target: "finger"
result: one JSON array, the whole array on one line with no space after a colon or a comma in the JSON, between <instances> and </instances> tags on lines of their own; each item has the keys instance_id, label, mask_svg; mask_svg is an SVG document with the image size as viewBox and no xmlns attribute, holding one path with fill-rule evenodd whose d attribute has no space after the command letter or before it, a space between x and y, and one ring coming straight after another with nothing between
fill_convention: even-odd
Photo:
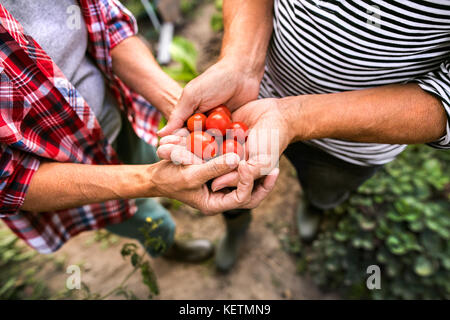
<instances>
[{"instance_id":1,"label":"finger","mask_svg":"<svg viewBox=\"0 0 450 320\"><path fill-rule=\"evenodd\" d=\"M248 160L247 164L252 175L254 180L258 179L263 175L267 174L268 170L273 170L273 165L271 162L271 157L266 155L258 155ZM235 171L227 174L219 177L215 179L212 183L211 187L213 191L218 191L226 187L236 187L239 181L239 174Z\"/></svg>"},{"instance_id":2,"label":"finger","mask_svg":"<svg viewBox=\"0 0 450 320\"><path fill-rule=\"evenodd\" d=\"M170 160L176 164L185 165L200 165L204 163L204 161L188 150L183 146L175 146L172 151L170 155Z\"/></svg>"},{"instance_id":3,"label":"finger","mask_svg":"<svg viewBox=\"0 0 450 320\"><path fill-rule=\"evenodd\" d=\"M265 175L267 175L271 173L271 172L277 164L278 162L278 158L276 158L269 154L256 154L249 158L250 159L246 162L249 166L253 176L255 180Z\"/></svg>"},{"instance_id":4,"label":"finger","mask_svg":"<svg viewBox=\"0 0 450 320\"><path fill-rule=\"evenodd\" d=\"M254 179L251 171L246 161L241 161L238 168L239 180L236 191L236 196L241 204L251 201L251 195L254 184Z\"/></svg>"},{"instance_id":5,"label":"finger","mask_svg":"<svg viewBox=\"0 0 450 320\"><path fill-rule=\"evenodd\" d=\"M177 145L175 144L163 144L165 145L160 145L157 149L157 154L160 159L165 160L171 160L171 154L174 149Z\"/></svg>"},{"instance_id":6,"label":"finger","mask_svg":"<svg viewBox=\"0 0 450 320\"><path fill-rule=\"evenodd\" d=\"M166 125L166 126L159 130L157 134L162 137L173 133L177 129L179 129L183 127L186 120L193 114L195 109L197 108L198 102L194 100L195 95L190 92L189 85L187 85L183 91L182 95L180 99L172 112Z\"/></svg>"},{"instance_id":7,"label":"finger","mask_svg":"<svg viewBox=\"0 0 450 320\"><path fill-rule=\"evenodd\" d=\"M217 179L214 179L211 185L211 189L215 192L220 190L226 187L236 187L239 181L239 175L237 171L232 171L232 172L216 178Z\"/></svg>"},{"instance_id":8,"label":"finger","mask_svg":"<svg viewBox=\"0 0 450 320\"><path fill-rule=\"evenodd\" d=\"M180 129L176 129L173 133L173 135L179 136L186 137L190 134L190 131L185 127L184 127Z\"/></svg>"},{"instance_id":9,"label":"finger","mask_svg":"<svg viewBox=\"0 0 450 320\"><path fill-rule=\"evenodd\" d=\"M278 168L274 168L271 173L264 178L263 183L256 187L253 192L251 198L250 202L244 207L249 208L254 208L258 206L262 200L266 198L270 193L273 189L275 185L279 175L279 170Z\"/></svg>"},{"instance_id":10,"label":"finger","mask_svg":"<svg viewBox=\"0 0 450 320\"><path fill-rule=\"evenodd\" d=\"M183 164L181 165L202 164L203 162L201 159L197 157L183 146L174 144L166 144L161 146L157 150L157 154L159 158L165 160L169 160L178 165Z\"/></svg>"},{"instance_id":11,"label":"finger","mask_svg":"<svg viewBox=\"0 0 450 320\"><path fill-rule=\"evenodd\" d=\"M243 166L242 167L240 163L238 168L240 179L237 189L236 189L229 193L217 192L213 193L209 193L209 196L207 200L209 210L209 214L221 212L241 207L247 204L251 199L252 192L254 181L250 171L247 166Z\"/></svg>"},{"instance_id":12,"label":"finger","mask_svg":"<svg viewBox=\"0 0 450 320\"><path fill-rule=\"evenodd\" d=\"M159 143L159 147L160 146L168 144L181 145L186 145L186 138L182 136L174 135L169 135L160 139Z\"/></svg>"},{"instance_id":13,"label":"finger","mask_svg":"<svg viewBox=\"0 0 450 320\"><path fill-rule=\"evenodd\" d=\"M193 166L191 170L193 170L193 179L202 179L204 183L219 176L226 174L234 170L238 166L239 162L239 155L232 153L229 153L213 159L201 165Z\"/></svg>"}]
</instances>

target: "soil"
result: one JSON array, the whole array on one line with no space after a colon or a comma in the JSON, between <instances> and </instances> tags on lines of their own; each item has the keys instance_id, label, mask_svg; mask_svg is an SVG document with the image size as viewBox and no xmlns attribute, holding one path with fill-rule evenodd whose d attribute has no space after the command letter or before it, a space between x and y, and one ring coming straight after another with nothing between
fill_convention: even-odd
<instances>
[{"instance_id":1,"label":"soil","mask_svg":"<svg viewBox=\"0 0 450 320\"><path fill-rule=\"evenodd\" d=\"M335 298L334 294L324 294L308 279L297 274L296 262L294 257L282 249L280 239L295 234L294 221L294 214L301 192L293 168L286 159L282 158L280 162L281 173L274 191L253 213L253 221L243 245L241 257L234 269L227 275L220 274L215 271L213 260L198 265L178 263L160 258L151 260L151 264L156 273L160 289L160 295L155 299L322 299ZM96 232L86 232L69 241L62 249L52 255L55 261L62 261L64 265L78 264L82 266L82 281L88 285L91 291L105 293L119 284L132 268L129 262L123 260L120 254L121 245L131 240L122 238L115 244L110 244L103 248L101 243L92 241ZM195 16L176 32L190 40L196 45L199 52L199 70L203 71L214 62L219 52L221 35L213 32L210 26L210 18L215 9L212 3L206 2L196 9ZM216 243L224 231L224 226L221 215L210 217L203 216L188 206L182 206L172 212L177 225L177 237L207 238ZM68 276L64 269L46 265L41 272L41 276L49 287L55 292L63 290ZM137 273L128 281L128 289L132 290L138 298L147 299L148 290L141 282L141 276Z\"/></svg>"},{"instance_id":2,"label":"soil","mask_svg":"<svg viewBox=\"0 0 450 320\"><path fill-rule=\"evenodd\" d=\"M240 259L231 272L226 275L216 272L213 260L197 265L169 261L161 258L151 260L151 265L155 271L160 289L160 295L155 299L335 299L335 295L322 293L310 280L297 274L295 257L282 249L280 241L283 237L295 234L294 221L294 213L301 192L293 168L287 159L282 158L280 162L281 173L274 190L253 213L253 220L248 234L243 244ZM98 242L91 243L96 233L86 232L71 240L53 256L57 260L63 260L66 265L76 264L81 265L82 279L89 287L91 291L104 294L119 284L132 269L130 263L121 259L120 250L123 244L132 241L123 237L116 243L105 248ZM216 243L224 231L224 225L221 216L204 217L192 208L182 206L172 212L177 225L177 237L188 238L206 238ZM55 292L63 290L68 275L50 265L43 271L41 276L49 287ZM141 276L137 273L129 281L127 286L139 299L146 299L148 291L141 281ZM112 299L121 298L113 295Z\"/></svg>"}]
</instances>

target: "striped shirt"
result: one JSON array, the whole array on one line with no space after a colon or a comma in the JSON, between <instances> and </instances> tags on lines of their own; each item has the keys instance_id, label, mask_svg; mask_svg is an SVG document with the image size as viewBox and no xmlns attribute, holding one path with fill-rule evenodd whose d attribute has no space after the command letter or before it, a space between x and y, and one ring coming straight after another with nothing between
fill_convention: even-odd
<instances>
[{"instance_id":1,"label":"striped shirt","mask_svg":"<svg viewBox=\"0 0 450 320\"><path fill-rule=\"evenodd\" d=\"M345 1L295 0L275 0L274 13L274 29L267 57L265 73L261 85L260 98L329 93L363 89L390 84L416 82L426 91L439 97L450 119L450 0ZM345 161L364 166L384 164L392 160L405 149L405 145L362 143L327 138L305 141ZM445 149L450 148L450 129L448 120L446 135L437 141L429 144L434 147Z\"/></svg>"}]
</instances>

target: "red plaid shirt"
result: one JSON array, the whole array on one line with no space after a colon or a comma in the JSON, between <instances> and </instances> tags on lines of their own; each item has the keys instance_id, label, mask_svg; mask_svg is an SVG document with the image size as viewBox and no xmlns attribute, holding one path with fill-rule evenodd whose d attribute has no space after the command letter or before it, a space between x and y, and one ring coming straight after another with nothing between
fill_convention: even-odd
<instances>
[{"instance_id":1,"label":"red plaid shirt","mask_svg":"<svg viewBox=\"0 0 450 320\"><path fill-rule=\"evenodd\" d=\"M101 228L108 224L119 223L132 216L137 209L132 201L110 201L57 212L34 213L21 210L30 180L44 158L64 162L91 164L115 164L119 163L115 152L104 136L93 112L79 93L64 76L61 71L43 50L29 35L25 34L23 28L0 3L0 217L24 241L41 253L50 253L62 246L68 239L82 231ZM89 53L105 76L122 109L126 113L136 132L140 137L149 143L156 144L156 132L160 115L146 100L126 87L112 72L111 50L124 39L135 34L137 30L136 22L129 12L116 0L80 0L79 2L88 31L89 45Z\"/></svg>"}]
</instances>

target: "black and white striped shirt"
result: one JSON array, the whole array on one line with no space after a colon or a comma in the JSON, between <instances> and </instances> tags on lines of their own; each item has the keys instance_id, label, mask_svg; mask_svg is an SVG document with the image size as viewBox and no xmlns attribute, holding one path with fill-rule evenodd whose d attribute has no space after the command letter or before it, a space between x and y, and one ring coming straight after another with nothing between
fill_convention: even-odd
<instances>
[{"instance_id":1,"label":"black and white striped shirt","mask_svg":"<svg viewBox=\"0 0 450 320\"><path fill-rule=\"evenodd\" d=\"M274 30L267 58L265 75L261 84L260 97L281 97L305 94L328 93L362 89L396 83L417 82L425 90L440 98L450 119L450 0L406 0L386 1L382 0L362 1L275 0L274 15ZM396 145L352 142L327 138L307 141L307 143L314 145L339 158L358 165L377 165L389 162L405 149L406 145ZM450 127L447 121L447 134L439 140L429 145L439 148L450 148Z\"/></svg>"}]
</instances>

